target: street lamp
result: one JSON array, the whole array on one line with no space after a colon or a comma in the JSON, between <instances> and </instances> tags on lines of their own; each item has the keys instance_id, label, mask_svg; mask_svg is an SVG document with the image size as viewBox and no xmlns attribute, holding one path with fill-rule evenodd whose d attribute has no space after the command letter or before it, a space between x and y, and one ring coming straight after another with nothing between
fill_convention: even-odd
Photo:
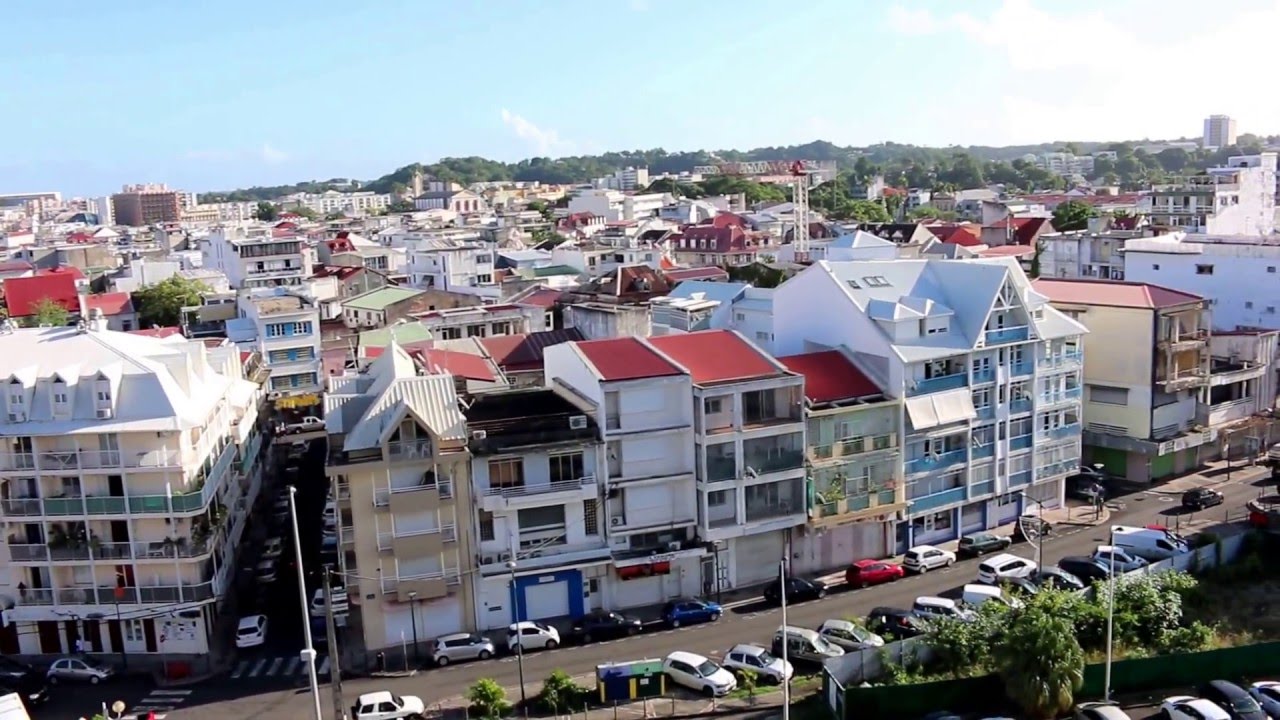
<instances>
[{"instance_id":1,"label":"street lamp","mask_svg":"<svg viewBox=\"0 0 1280 720\"><path fill-rule=\"evenodd\" d=\"M310 610L306 592L305 575L302 559L300 537L297 516L297 486L289 485L289 505L294 547L297 578L302 615L302 622L304 634L304 647L300 655L307 669L314 706L315 720L324 720L322 711L317 673L315 662L316 656L310 626Z\"/></svg>"},{"instance_id":2,"label":"street lamp","mask_svg":"<svg viewBox=\"0 0 1280 720\"><path fill-rule=\"evenodd\" d=\"M1042 553L1045 527L1043 517L1044 507L1043 502L1028 495L1025 490L1020 492L1024 500L1030 501L1036 504L1038 513L1038 525L1036 533L1036 559L1037 573L1043 572L1043 555ZM1024 536L1029 536L1024 525L1023 530Z\"/></svg>"},{"instance_id":3,"label":"street lamp","mask_svg":"<svg viewBox=\"0 0 1280 720\"><path fill-rule=\"evenodd\" d=\"M518 669L522 706L527 707L523 658L523 646L518 625L520 621L519 613L520 605L517 598L516 577L515 573L517 564L512 560L507 563L510 579L510 597L513 604L512 613L513 620L517 626L515 636L516 642Z\"/></svg>"},{"instance_id":4,"label":"street lamp","mask_svg":"<svg viewBox=\"0 0 1280 720\"><path fill-rule=\"evenodd\" d=\"M420 664L420 654L418 636L416 622L416 607L417 591L411 591L408 595L411 612L411 616L412 632L414 648L414 656L415 664Z\"/></svg>"},{"instance_id":5,"label":"street lamp","mask_svg":"<svg viewBox=\"0 0 1280 720\"><path fill-rule=\"evenodd\" d=\"M1116 583L1115 572L1115 552L1114 537L1115 527L1112 526L1109 533L1109 545L1111 549L1109 556L1108 612L1107 617L1105 674L1104 681L1104 701L1110 702L1112 691L1111 681L1113 654L1113 633Z\"/></svg>"}]
</instances>

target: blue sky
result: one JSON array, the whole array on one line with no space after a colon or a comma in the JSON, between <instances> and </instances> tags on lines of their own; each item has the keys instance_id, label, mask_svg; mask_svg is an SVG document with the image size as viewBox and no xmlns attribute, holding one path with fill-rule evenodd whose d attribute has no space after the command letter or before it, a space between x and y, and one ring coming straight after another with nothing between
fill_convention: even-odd
<instances>
[{"instance_id":1,"label":"blue sky","mask_svg":"<svg viewBox=\"0 0 1280 720\"><path fill-rule=\"evenodd\" d=\"M371 178L413 161L474 154L506 160L660 146L672 150L794 144L821 138L848 145L890 140L923 144L1005 144L1066 139L1111 139L1195 135L1205 114L1224 112L1238 117L1242 131L1280 132L1280 100L1264 86L1272 65L1266 33L1280 25L1278 0L1235 0L1211 5L1185 0L439 0L159 2L155 1L14 0L0 9L5 40L0 53L0 193L53 189L73 194L105 193L126 182L161 182L195 191L339 176Z\"/></svg>"}]
</instances>

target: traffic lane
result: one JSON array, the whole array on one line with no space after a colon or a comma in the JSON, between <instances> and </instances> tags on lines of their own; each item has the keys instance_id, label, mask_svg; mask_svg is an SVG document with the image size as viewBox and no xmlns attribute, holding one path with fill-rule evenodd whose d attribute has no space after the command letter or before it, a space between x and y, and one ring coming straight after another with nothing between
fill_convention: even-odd
<instances>
[{"instance_id":1,"label":"traffic lane","mask_svg":"<svg viewBox=\"0 0 1280 720\"><path fill-rule=\"evenodd\" d=\"M121 677L98 685L82 684L61 684L49 687L49 700L45 703L28 711L33 720L64 720L68 718L89 717L102 712L103 702L109 710L116 701L123 701L129 708L137 705L152 691L153 685L149 679L138 677Z\"/></svg>"}]
</instances>

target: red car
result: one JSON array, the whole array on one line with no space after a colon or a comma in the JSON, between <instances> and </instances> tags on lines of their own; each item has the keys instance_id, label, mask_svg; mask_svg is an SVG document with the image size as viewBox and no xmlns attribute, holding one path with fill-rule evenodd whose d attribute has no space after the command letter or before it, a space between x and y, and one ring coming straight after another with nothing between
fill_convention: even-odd
<instances>
[{"instance_id":1,"label":"red car","mask_svg":"<svg viewBox=\"0 0 1280 720\"><path fill-rule=\"evenodd\" d=\"M866 559L853 562L846 572L846 580L849 585L856 587L867 587L871 585L889 582L904 577L905 571L901 565L886 561Z\"/></svg>"}]
</instances>

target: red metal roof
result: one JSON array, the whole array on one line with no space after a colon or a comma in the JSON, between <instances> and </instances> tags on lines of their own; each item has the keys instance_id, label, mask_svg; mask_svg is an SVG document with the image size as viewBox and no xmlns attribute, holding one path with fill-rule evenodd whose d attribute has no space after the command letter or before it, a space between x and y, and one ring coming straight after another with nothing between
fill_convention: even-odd
<instances>
[{"instance_id":1,"label":"red metal roof","mask_svg":"<svg viewBox=\"0 0 1280 720\"><path fill-rule=\"evenodd\" d=\"M177 327L156 327L152 328L127 331L132 334L156 338L164 338L182 334L181 328Z\"/></svg>"},{"instance_id":2,"label":"red metal roof","mask_svg":"<svg viewBox=\"0 0 1280 720\"><path fill-rule=\"evenodd\" d=\"M980 257L996 257L1005 256L1020 257L1031 256L1035 254L1035 248L1027 245L1005 245L991 247L977 252Z\"/></svg>"},{"instance_id":3,"label":"red metal roof","mask_svg":"<svg viewBox=\"0 0 1280 720\"><path fill-rule=\"evenodd\" d=\"M736 333L726 330L707 330L693 333L658 336L649 338L650 344L673 361L688 370L696 384L713 384L775 377L784 374L770 358Z\"/></svg>"},{"instance_id":4,"label":"red metal roof","mask_svg":"<svg viewBox=\"0 0 1280 720\"><path fill-rule=\"evenodd\" d=\"M1012 240L1015 245L1033 245L1041 234L1054 231L1049 218L1039 217L1016 217L1012 219L1013 225ZM999 229L1007 229L1009 225L1009 218L1005 218L988 227Z\"/></svg>"},{"instance_id":5,"label":"red metal roof","mask_svg":"<svg viewBox=\"0 0 1280 720\"><path fill-rule=\"evenodd\" d=\"M1149 283L1079 279L1041 278L1033 281L1033 289L1053 302L1072 304L1156 309L1184 305L1203 301L1200 296Z\"/></svg>"},{"instance_id":6,"label":"red metal roof","mask_svg":"<svg viewBox=\"0 0 1280 720\"><path fill-rule=\"evenodd\" d=\"M686 280L728 281L729 277L728 272L721 267L709 267L681 268L664 271L664 275L671 284L677 283Z\"/></svg>"},{"instance_id":7,"label":"red metal roof","mask_svg":"<svg viewBox=\"0 0 1280 720\"><path fill-rule=\"evenodd\" d=\"M340 280L345 280L358 273L365 271L366 267L350 266L337 266L319 265L314 271L313 278L323 278L331 276L335 276Z\"/></svg>"},{"instance_id":8,"label":"red metal roof","mask_svg":"<svg viewBox=\"0 0 1280 720\"><path fill-rule=\"evenodd\" d=\"M423 367L433 374L443 372L470 380L494 382L498 379L484 357L470 353L423 347L418 347L409 351L411 356Z\"/></svg>"},{"instance_id":9,"label":"red metal roof","mask_svg":"<svg viewBox=\"0 0 1280 720\"><path fill-rule=\"evenodd\" d=\"M501 335L477 338L480 345L500 368L507 372L540 371L544 366L544 352L546 347L567 342L582 342L585 338L577 328L569 328L525 334Z\"/></svg>"},{"instance_id":10,"label":"red metal roof","mask_svg":"<svg viewBox=\"0 0 1280 720\"><path fill-rule=\"evenodd\" d=\"M936 236L940 241L952 243L966 247L970 247L982 244L980 235L981 231L979 226L967 224L953 225L942 224L938 225L929 225L925 227Z\"/></svg>"},{"instance_id":11,"label":"red metal roof","mask_svg":"<svg viewBox=\"0 0 1280 720\"><path fill-rule=\"evenodd\" d=\"M541 287L519 299L517 304L538 307L545 309L553 308L557 301L564 293L563 291L547 287Z\"/></svg>"},{"instance_id":12,"label":"red metal roof","mask_svg":"<svg viewBox=\"0 0 1280 720\"><path fill-rule=\"evenodd\" d=\"M100 309L105 316L128 314L134 313L134 309L130 294L126 292L95 294L86 296L85 300L87 309Z\"/></svg>"},{"instance_id":13,"label":"red metal roof","mask_svg":"<svg viewBox=\"0 0 1280 720\"><path fill-rule=\"evenodd\" d=\"M56 276L63 275L71 277L77 280L82 280L86 277L82 271L77 267L60 265L53 268L35 270L35 276Z\"/></svg>"},{"instance_id":14,"label":"red metal roof","mask_svg":"<svg viewBox=\"0 0 1280 720\"><path fill-rule=\"evenodd\" d=\"M804 376L806 398L813 403L827 403L882 394L880 388L864 374L840 351L829 350L781 357L777 360L792 371Z\"/></svg>"},{"instance_id":15,"label":"red metal roof","mask_svg":"<svg viewBox=\"0 0 1280 720\"><path fill-rule=\"evenodd\" d=\"M656 377L667 377L685 374L682 370L653 349L634 337L624 337L578 342L577 347L590 364L593 365L604 381L620 381Z\"/></svg>"},{"instance_id":16,"label":"red metal roof","mask_svg":"<svg viewBox=\"0 0 1280 720\"><path fill-rule=\"evenodd\" d=\"M33 265L29 262L21 260L9 260L0 262L0 273L23 272L33 270Z\"/></svg>"},{"instance_id":17,"label":"red metal roof","mask_svg":"<svg viewBox=\"0 0 1280 720\"><path fill-rule=\"evenodd\" d=\"M9 278L4 280L5 295L9 316L14 317L23 317L35 314L37 305L47 297L71 313L80 313L79 297L75 282L75 278L71 273L49 274L45 270L45 274L29 277Z\"/></svg>"}]
</instances>

